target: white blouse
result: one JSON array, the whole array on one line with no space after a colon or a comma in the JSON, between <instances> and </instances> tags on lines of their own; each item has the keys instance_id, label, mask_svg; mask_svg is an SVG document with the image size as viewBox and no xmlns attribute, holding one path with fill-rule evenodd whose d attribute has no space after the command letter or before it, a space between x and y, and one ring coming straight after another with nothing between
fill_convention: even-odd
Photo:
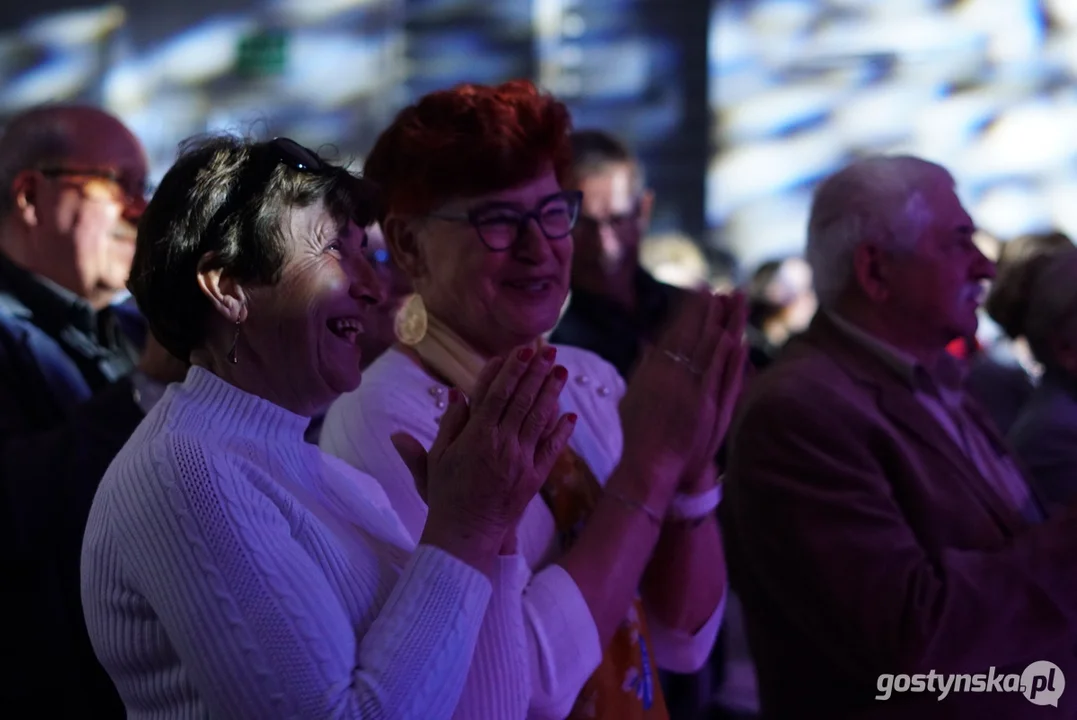
<instances>
[{"instance_id":1,"label":"white blouse","mask_svg":"<svg viewBox=\"0 0 1077 720\"><path fill-rule=\"evenodd\" d=\"M526 586L520 595L521 628L503 623L503 630L523 633L523 639L507 637L497 645L525 644L528 662L492 667L484 677L476 667L458 706L457 718L493 718L484 708L487 703L496 702L502 687L525 688L528 718L563 718L570 711L579 691L603 658L597 629L583 596L571 576L554 562L560 551L554 519L543 498L536 496L526 509L518 528L518 547L523 559ZM437 382L404 353L391 348L365 371L361 388L340 398L329 410L321 431L321 447L377 479L412 538L420 536L427 512L411 476L391 443L391 435L401 431L411 434L427 448L431 447L448 400L448 387ZM561 397L561 412L575 412L579 417L570 444L603 485L619 461L623 445L618 406L626 385L613 367L594 354L574 347L558 346L557 360L571 375ZM724 597L712 616L694 636L665 626L648 616L656 663L664 669L689 673L704 664L713 646L724 610ZM476 663L480 663L486 647L476 649Z\"/></svg>"}]
</instances>

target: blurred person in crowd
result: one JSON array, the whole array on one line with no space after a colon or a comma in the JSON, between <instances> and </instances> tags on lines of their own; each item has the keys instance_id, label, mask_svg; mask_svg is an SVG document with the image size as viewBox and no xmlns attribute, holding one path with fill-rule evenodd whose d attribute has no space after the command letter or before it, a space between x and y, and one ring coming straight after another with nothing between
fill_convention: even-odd
<instances>
[{"instance_id":1,"label":"blurred person in crowd","mask_svg":"<svg viewBox=\"0 0 1077 720\"><path fill-rule=\"evenodd\" d=\"M345 395L328 410L321 446L378 478L412 538L431 520L407 465L433 441L451 390L473 394L479 367L523 344L528 354L559 362L566 386L560 405L577 419L574 436L505 547L503 583L518 592L517 614L507 629L519 634L520 652L507 657L476 650L473 693L470 685L458 709L461 717L597 718L622 720L669 717L657 678L657 667L693 672L707 660L722 616L726 580L715 512L720 496L712 461L738 389L745 350L740 340L745 315L741 298L690 293L674 323L642 359L627 390L616 369L587 351L544 343L541 338L556 322L568 290L580 191L564 189L571 170L568 108L524 80L497 86L466 85L428 95L401 112L370 153L363 173L381 187L387 200L383 225L393 256L417 290L398 318L400 343L372 365L358 391ZM398 430L418 438L420 447L389 437ZM516 703L495 705L514 687Z\"/></svg>"},{"instance_id":2,"label":"blurred person in crowd","mask_svg":"<svg viewBox=\"0 0 1077 720\"><path fill-rule=\"evenodd\" d=\"M1032 395L1042 369L1036 360L1023 333L1031 286L1027 281L1026 266L1037 257L1073 248L1072 240L1060 232L1020 236L1002 245L996 266L997 276L992 283L985 304L986 313L1006 335L982 349L974 338L969 338L967 388L989 413L1002 434L1008 433L1022 408Z\"/></svg>"},{"instance_id":3,"label":"blurred person in crowd","mask_svg":"<svg viewBox=\"0 0 1077 720\"><path fill-rule=\"evenodd\" d=\"M400 270L393 261L380 226L374 223L367 231L367 245L366 254L368 261L378 274L384 288L384 301L375 306L368 315L360 341L364 369L368 367L396 342L395 322L398 311L412 292L411 283L406 274Z\"/></svg>"},{"instance_id":4,"label":"blurred person in crowd","mask_svg":"<svg viewBox=\"0 0 1077 720\"><path fill-rule=\"evenodd\" d=\"M1056 707L1037 708L1020 693L901 692L894 675L1021 673L1033 659L1055 663L1061 676L1075 677L1077 518L1071 513L1049 522L990 419L961 388L961 375L944 349L953 339L974 334L983 282L994 277L993 267L973 243L974 224L956 196L953 177L940 166L912 157L870 157L854 163L822 182L813 199L806 247L820 308L809 329L750 385L733 424L723 514L732 580L743 602L765 718L804 718L805 707L829 718L1030 718L1074 715L1077 694L1062 694Z\"/></svg>"},{"instance_id":5,"label":"blurred person in crowd","mask_svg":"<svg viewBox=\"0 0 1077 720\"><path fill-rule=\"evenodd\" d=\"M700 289L708 286L711 271L706 258L699 245L686 235L679 233L665 233L646 237L641 244L640 253L640 266L657 280L672 286L687 289Z\"/></svg>"},{"instance_id":6,"label":"blurred person in crowd","mask_svg":"<svg viewBox=\"0 0 1077 720\"><path fill-rule=\"evenodd\" d=\"M654 202L654 193L646 188L642 166L621 140L601 130L581 130L571 134L572 170L565 186L583 192L583 202L573 234L574 249L571 274L571 294L567 308L550 338L553 343L575 346L591 351L613 365L626 379L639 358L643 344L654 341L672 314L684 290L657 280L640 265L641 239L648 229Z\"/></svg>"},{"instance_id":7,"label":"blurred person in crowd","mask_svg":"<svg viewBox=\"0 0 1077 720\"><path fill-rule=\"evenodd\" d=\"M3 646L7 670L0 684L0 707L23 707L47 697L54 711L103 718L123 716L123 709L109 679L97 664L88 640L79 603L78 557L90 501L106 468L168 381L181 378L187 369L151 339L146 342L144 323L121 301L134 250L135 224L145 205L147 162L142 145L119 120L94 107L56 105L32 109L13 118L0 136L0 368L0 479L3 483L4 542L3 599L12 622ZM55 693L57 678L63 678L64 693Z\"/></svg>"},{"instance_id":8,"label":"blurred person in crowd","mask_svg":"<svg viewBox=\"0 0 1077 720\"><path fill-rule=\"evenodd\" d=\"M375 270L383 289L383 300L369 310L365 319L363 331L359 336L358 342L361 352L361 369L365 369L395 342L394 324L397 313L411 291L410 282L405 274L393 263L380 226L375 224L366 229L367 239L364 254L368 262ZM309 442L318 444L324 415L319 414L314 417L306 433Z\"/></svg>"},{"instance_id":9,"label":"blurred person in crowd","mask_svg":"<svg viewBox=\"0 0 1077 720\"><path fill-rule=\"evenodd\" d=\"M1051 253L1043 253L1024 263L1012 281L1023 286L1024 305L1009 308L1008 330L1026 339L1034 356L1044 369L1041 380L1015 421L1009 436L1013 446L1050 513L1065 512L1077 497L1077 248L1071 246Z\"/></svg>"},{"instance_id":10,"label":"blurred person in crowd","mask_svg":"<svg viewBox=\"0 0 1077 720\"><path fill-rule=\"evenodd\" d=\"M643 240L649 228L655 197L646 185L643 166L622 140L607 132L595 129L575 131L571 136L573 163L568 185L584 193L580 217L573 232L574 250L572 262L571 289L568 305L550 338L551 342L588 349L613 365L624 379L628 377L638 361L643 347L656 339L686 293L684 287L707 277L697 269L707 266L697 246L688 239L650 238ZM693 717L712 691L711 668L690 678L680 673L662 673L662 682L668 693L667 701L673 718ZM697 268L686 277L684 269Z\"/></svg>"},{"instance_id":11,"label":"blurred person in crowd","mask_svg":"<svg viewBox=\"0 0 1077 720\"><path fill-rule=\"evenodd\" d=\"M798 256L764 262L755 272L749 284L747 295L749 306L747 333L750 350L750 360L754 368L761 370L768 366L790 338L806 329L817 308L817 303L812 286L811 268L804 259Z\"/></svg>"},{"instance_id":12,"label":"blurred person in crowd","mask_svg":"<svg viewBox=\"0 0 1077 720\"><path fill-rule=\"evenodd\" d=\"M82 558L82 594L90 637L132 717L301 718L450 718L459 698L485 617L504 622L503 590L496 580L499 549L568 440L573 424L556 406L564 381L545 357L524 362L515 355L485 367L468 404L455 394L418 476L431 507L423 534L411 539L393 514L377 482L303 441L309 418L361 381L359 338L369 309L385 299L381 281L365 256L366 228L375 216L373 187L286 138L254 144L225 135L189 143L165 178L141 221L130 286L154 333L173 354L193 361L185 382L171 386L120 452L102 482L90 512Z\"/></svg>"}]
</instances>

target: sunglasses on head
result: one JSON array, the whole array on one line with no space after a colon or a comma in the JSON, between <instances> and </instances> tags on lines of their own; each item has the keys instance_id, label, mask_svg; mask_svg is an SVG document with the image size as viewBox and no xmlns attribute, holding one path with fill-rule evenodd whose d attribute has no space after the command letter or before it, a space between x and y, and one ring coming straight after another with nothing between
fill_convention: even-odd
<instances>
[{"instance_id":1,"label":"sunglasses on head","mask_svg":"<svg viewBox=\"0 0 1077 720\"><path fill-rule=\"evenodd\" d=\"M376 203L377 193L375 186L369 181L354 175L343 168L326 162L315 152L288 138L278 137L264 145L265 150L270 152L277 162L299 172L320 175L336 175L342 178L351 186L356 197L364 198L371 204ZM359 216L353 219L359 226L364 227L374 222L374 214L372 206L366 212L360 211Z\"/></svg>"},{"instance_id":2,"label":"sunglasses on head","mask_svg":"<svg viewBox=\"0 0 1077 720\"><path fill-rule=\"evenodd\" d=\"M353 175L343 168L326 162L315 152L289 138L278 137L270 141L253 145L250 149L250 158L247 166L241 173L237 192L216 213L214 221L222 220L259 193L265 191L277 166L283 165L298 173L337 177L349 186L360 203L356 208L357 217L353 218L357 225L364 227L372 222L373 210L369 207L364 207L364 199L367 205L371 204L376 195L370 182Z\"/></svg>"},{"instance_id":3,"label":"sunglasses on head","mask_svg":"<svg viewBox=\"0 0 1077 720\"><path fill-rule=\"evenodd\" d=\"M283 164L294 170L305 173L320 174L330 171L336 171L340 169L326 164L315 152L303 146L289 138L278 137L260 146L275 158L276 163Z\"/></svg>"}]
</instances>

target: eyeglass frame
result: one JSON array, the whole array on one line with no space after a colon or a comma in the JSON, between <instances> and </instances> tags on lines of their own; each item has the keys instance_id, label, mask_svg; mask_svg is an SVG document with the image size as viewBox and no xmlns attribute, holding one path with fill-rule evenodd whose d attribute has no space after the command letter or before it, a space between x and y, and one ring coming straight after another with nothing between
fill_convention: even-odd
<instances>
[{"instance_id":1,"label":"eyeglass frame","mask_svg":"<svg viewBox=\"0 0 1077 720\"><path fill-rule=\"evenodd\" d=\"M53 179L63 177L81 177L91 179L105 180L114 184L123 192L123 200L126 205L136 205L138 201L146 202L155 190L154 185L144 179L141 197L134 195L128 186L123 182L124 172L106 168L80 168L58 165L48 165L35 168L36 172L47 178Z\"/></svg>"},{"instance_id":2,"label":"eyeglass frame","mask_svg":"<svg viewBox=\"0 0 1077 720\"><path fill-rule=\"evenodd\" d=\"M604 218L596 218L581 212L579 219L592 223L598 228L604 224L608 226L616 232L617 226L621 223L638 223L643 213L643 196L637 196L633 202L630 210L624 214L611 216Z\"/></svg>"},{"instance_id":3,"label":"eyeglass frame","mask_svg":"<svg viewBox=\"0 0 1077 720\"><path fill-rule=\"evenodd\" d=\"M453 222L465 222L472 226L484 246L491 252L505 252L518 244L530 222L534 220L547 240L561 240L570 236L581 214L583 195L581 190L564 190L546 197L534 208L526 211L511 209L519 213L516 233L512 241L504 247L493 247L484 236L479 224L477 216L492 209L489 205L471 209L463 213L429 213L425 217ZM543 224L541 213L546 206L556 199L568 199L572 204L572 214L567 231L563 234L551 235Z\"/></svg>"}]
</instances>

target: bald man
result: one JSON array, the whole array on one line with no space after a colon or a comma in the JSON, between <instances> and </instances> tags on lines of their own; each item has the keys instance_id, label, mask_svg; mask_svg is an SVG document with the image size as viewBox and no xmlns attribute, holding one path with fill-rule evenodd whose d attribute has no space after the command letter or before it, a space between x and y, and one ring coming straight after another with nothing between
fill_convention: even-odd
<instances>
[{"instance_id":1,"label":"bald man","mask_svg":"<svg viewBox=\"0 0 1077 720\"><path fill-rule=\"evenodd\" d=\"M7 623L2 644L6 670L0 677L0 707L12 710L33 705L57 715L101 718L124 717L123 708L108 678L97 664L85 632L79 598L79 558L86 516L100 477L166 383L182 377L186 368L149 339L136 313L120 302L132 261L136 221L145 205L147 158L138 140L119 120L93 107L51 106L28 111L11 120L0 137L0 476L3 546L0 550L0 573Z\"/></svg>"}]
</instances>

